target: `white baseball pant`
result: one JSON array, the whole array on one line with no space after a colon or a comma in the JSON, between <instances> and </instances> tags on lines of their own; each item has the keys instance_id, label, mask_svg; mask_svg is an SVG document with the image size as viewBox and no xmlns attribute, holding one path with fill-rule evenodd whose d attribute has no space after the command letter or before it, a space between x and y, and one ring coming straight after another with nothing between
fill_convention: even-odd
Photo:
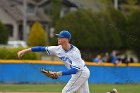
<instances>
[{"instance_id":1,"label":"white baseball pant","mask_svg":"<svg viewBox=\"0 0 140 93\"><path fill-rule=\"evenodd\" d=\"M89 90L88 79L90 75L90 73L89 69L85 66L82 71L78 71L75 75L74 73L71 78L63 89L62 92L63 93L74 93L76 91L78 93L90 93Z\"/></svg>"}]
</instances>

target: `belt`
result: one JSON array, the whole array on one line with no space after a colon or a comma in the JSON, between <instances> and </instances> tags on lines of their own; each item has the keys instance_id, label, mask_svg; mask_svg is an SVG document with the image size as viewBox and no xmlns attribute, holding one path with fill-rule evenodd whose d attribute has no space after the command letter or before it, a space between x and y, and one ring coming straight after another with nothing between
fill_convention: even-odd
<instances>
[{"instance_id":1,"label":"belt","mask_svg":"<svg viewBox=\"0 0 140 93\"><path fill-rule=\"evenodd\" d=\"M81 68L74 66L73 67L80 69L81 69ZM86 65L83 66L86 67ZM70 66L72 69L71 65Z\"/></svg>"}]
</instances>

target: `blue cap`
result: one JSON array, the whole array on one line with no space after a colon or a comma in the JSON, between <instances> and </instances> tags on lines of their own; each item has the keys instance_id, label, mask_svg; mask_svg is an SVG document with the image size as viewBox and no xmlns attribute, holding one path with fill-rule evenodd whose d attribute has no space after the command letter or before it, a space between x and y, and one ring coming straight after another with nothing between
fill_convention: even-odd
<instances>
[{"instance_id":1,"label":"blue cap","mask_svg":"<svg viewBox=\"0 0 140 93\"><path fill-rule=\"evenodd\" d=\"M66 38L71 39L71 35L69 31L62 31L58 34L55 34L59 37L62 38Z\"/></svg>"}]
</instances>

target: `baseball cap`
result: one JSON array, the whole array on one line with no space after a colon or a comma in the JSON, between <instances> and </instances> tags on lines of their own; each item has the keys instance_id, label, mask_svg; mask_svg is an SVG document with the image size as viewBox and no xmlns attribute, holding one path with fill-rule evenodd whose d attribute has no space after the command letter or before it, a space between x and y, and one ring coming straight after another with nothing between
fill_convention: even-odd
<instances>
[{"instance_id":1,"label":"baseball cap","mask_svg":"<svg viewBox=\"0 0 140 93\"><path fill-rule=\"evenodd\" d=\"M66 38L71 39L71 33L68 31L62 31L58 34L55 35L61 38Z\"/></svg>"}]
</instances>

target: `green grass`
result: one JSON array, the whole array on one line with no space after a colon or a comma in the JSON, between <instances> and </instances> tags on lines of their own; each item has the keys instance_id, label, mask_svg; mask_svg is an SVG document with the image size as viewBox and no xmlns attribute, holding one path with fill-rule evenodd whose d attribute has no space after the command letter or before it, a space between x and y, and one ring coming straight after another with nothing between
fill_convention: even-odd
<instances>
[{"instance_id":1,"label":"green grass","mask_svg":"<svg viewBox=\"0 0 140 93\"><path fill-rule=\"evenodd\" d=\"M28 92L26 91L31 92L61 92L62 88L66 85L62 84L0 84L0 91L5 91L18 92L16 91L21 92L21 91ZM140 84L90 84L90 92L93 93L105 93L110 90L114 88L116 88L119 92L120 93L139 93L140 91Z\"/></svg>"}]
</instances>

